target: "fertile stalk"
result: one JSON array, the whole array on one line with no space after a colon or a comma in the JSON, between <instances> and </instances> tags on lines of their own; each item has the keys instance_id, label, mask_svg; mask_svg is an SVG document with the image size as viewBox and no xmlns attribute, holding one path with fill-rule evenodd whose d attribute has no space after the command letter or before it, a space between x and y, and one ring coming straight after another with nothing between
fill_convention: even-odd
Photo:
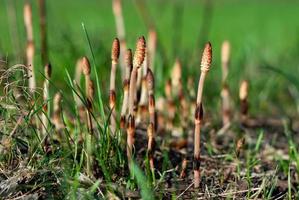
<instances>
[{"instance_id":1,"label":"fertile stalk","mask_svg":"<svg viewBox=\"0 0 299 200\"><path fill-rule=\"evenodd\" d=\"M148 69L147 78L148 97L148 107L150 118L150 122L153 126L154 128L156 127L155 116L155 105L154 88L154 77L153 73L151 69Z\"/></svg>"},{"instance_id":2,"label":"fertile stalk","mask_svg":"<svg viewBox=\"0 0 299 200\"><path fill-rule=\"evenodd\" d=\"M126 49L125 32L124 21L122 13L122 9L121 0L113 0L112 2L112 6L116 24L116 27L117 35L120 41L120 65L122 73L122 80L126 79L125 78L125 59Z\"/></svg>"},{"instance_id":3,"label":"fertile stalk","mask_svg":"<svg viewBox=\"0 0 299 200\"><path fill-rule=\"evenodd\" d=\"M231 110L230 93L229 88L227 83L228 69L229 60L230 54L230 44L228 41L224 41L226 42L223 42L221 52L222 80L222 89L221 93L222 101L222 115L223 127L227 127L230 125L231 117Z\"/></svg>"},{"instance_id":4,"label":"fertile stalk","mask_svg":"<svg viewBox=\"0 0 299 200\"><path fill-rule=\"evenodd\" d=\"M150 121L147 132L148 134L148 156L151 170L154 178L154 159L153 157L154 153L155 133L156 126L155 117L155 107L154 88L154 76L151 70L152 69L148 69L147 77L146 78L147 82L148 94L149 101L148 104L148 108L150 117Z\"/></svg>"},{"instance_id":5,"label":"fertile stalk","mask_svg":"<svg viewBox=\"0 0 299 200\"><path fill-rule=\"evenodd\" d=\"M142 68L142 72L141 89L141 95L139 104L138 109L138 114L136 122L138 123L140 122L144 122L147 114L147 110L148 94L147 80L148 66L148 57L146 52L145 60L143 64L141 70Z\"/></svg>"},{"instance_id":6,"label":"fertile stalk","mask_svg":"<svg viewBox=\"0 0 299 200\"><path fill-rule=\"evenodd\" d=\"M50 98L49 95L49 81L51 77L52 70L51 68L51 64L47 64L45 67L45 78L43 88L43 96L44 104L43 108L42 123L42 132L44 136L47 135L47 130L49 123L49 103Z\"/></svg>"},{"instance_id":7,"label":"fertile stalk","mask_svg":"<svg viewBox=\"0 0 299 200\"><path fill-rule=\"evenodd\" d=\"M130 79L132 67L132 53L131 49L129 49L126 51L125 58L126 62L125 75L125 79L123 83L124 96L123 101L121 112L121 116L120 125L123 130L125 128L127 111L128 111L129 97L129 91Z\"/></svg>"},{"instance_id":8,"label":"fertile stalk","mask_svg":"<svg viewBox=\"0 0 299 200\"><path fill-rule=\"evenodd\" d=\"M34 70L34 53L35 51L33 39L33 34L32 15L32 11L31 6L29 3L25 3L24 8L24 21L27 37L26 59L27 61L28 74L29 80L28 78L29 86L29 90L32 94L35 91L36 87L35 77Z\"/></svg>"},{"instance_id":9,"label":"fertile stalk","mask_svg":"<svg viewBox=\"0 0 299 200\"><path fill-rule=\"evenodd\" d=\"M94 85L90 77L91 69L89 61L87 57L83 57L82 60L82 71L85 77L85 81L86 101L87 105L86 106L87 126L89 134L87 134L85 139L86 149L86 164L87 172L91 177L92 175L92 165L93 167L92 155L93 139L92 141L93 131L93 127L91 113L92 109L92 105L94 93Z\"/></svg>"},{"instance_id":10,"label":"fertile stalk","mask_svg":"<svg viewBox=\"0 0 299 200\"><path fill-rule=\"evenodd\" d=\"M39 10L40 26L40 31L41 49L41 53L42 63L44 64L48 62L48 55L47 42L46 25L46 5L45 0L39 0L38 2L39 6Z\"/></svg>"},{"instance_id":11,"label":"fertile stalk","mask_svg":"<svg viewBox=\"0 0 299 200\"><path fill-rule=\"evenodd\" d=\"M115 109L116 101L115 82L116 76L116 69L118 62L120 51L120 47L119 40L116 38L115 38L112 45L111 58L111 68L110 85L109 102L109 106L111 111L110 124L111 132L114 134L116 130L116 113Z\"/></svg>"},{"instance_id":12,"label":"fertile stalk","mask_svg":"<svg viewBox=\"0 0 299 200\"><path fill-rule=\"evenodd\" d=\"M198 189L200 182L200 130L203 117L202 100L202 96L205 78L207 74L210 69L212 60L212 47L210 43L206 43L202 56L201 63L201 73L198 85L197 98L196 104L195 119L195 123L194 144L194 159L193 163L194 173L194 187Z\"/></svg>"},{"instance_id":13,"label":"fertile stalk","mask_svg":"<svg viewBox=\"0 0 299 200\"><path fill-rule=\"evenodd\" d=\"M127 151L128 159L129 163L131 161L132 153L132 146L134 145L135 125L134 101L135 100L136 92L136 81L137 71L143 63L145 55L145 51L146 45L144 37L140 37L137 42L133 62L133 69L131 75L130 81L129 96L129 122L127 132L127 146L128 144Z\"/></svg>"}]
</instances>

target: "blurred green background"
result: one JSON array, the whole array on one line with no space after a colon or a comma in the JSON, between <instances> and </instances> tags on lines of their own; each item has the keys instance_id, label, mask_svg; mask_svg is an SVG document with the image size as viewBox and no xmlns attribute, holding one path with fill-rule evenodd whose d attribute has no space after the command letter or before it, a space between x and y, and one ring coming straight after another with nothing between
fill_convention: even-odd
<instances>
[{"instance_id":1,"label":"blurred green background","mask_svg":"<svg viewBox=\"0 0 299 200\"><path fill-rule=\"evenodd\" d=\"M188 75L193 75L196 86L200 71L201 49L206 41L211 41L214 55L213 66L208 78L205 90L205 97L206 107L212 109L220 105L221 74L220 57L221 44L225 40L230 40L232 48L229 81L232 95L237 105L239 82L244 78L250 81L250 92L251 112L258 113L263 112L274 115L297 115L298 99L299 94L298 90L299 86L274 72L264 69L265 66L271 66L282 70L286 73L296 77L299 72L299 1L291 0L218 0L210 1L188 0L123 0L123 11L128 47L134 49L136 38L141 35L148 35L148 26L143 16L147 16L150 22L154 24L158 35L158 46L155 65L158 95L163 94L163 84L169 77L169 73L176 57L182 61L184 78L186 81ZM112 10L112 2L108 0L46 0L47 10L47 28L49 52L49 57L53 67L53 82L60 88L66 89L64 67L73 73L76 60L86 54L91 58L82 23L86 26L95 54L100 78L104 89L104 93L108 93L108 85L110 65L110 49L113 38L116 37L115 22ZM0 53L8 62L9 66L19 63L24 63L24 52L26 41L23 20L23 9L24 1L18 0L0 0ZM31 0L33 11L34 34L36 46L35 66L37 71L42 72L44 68L41 64L40 53L38 6L36 0ZM15 25L13 16L9 14L9 10L14 11L16 16ZM42 76L40 74L38 83L41 87ZM117 86L121 86L120 80ZM14 28L16 34L12 33Z\"/></svg>"}]
</instances>

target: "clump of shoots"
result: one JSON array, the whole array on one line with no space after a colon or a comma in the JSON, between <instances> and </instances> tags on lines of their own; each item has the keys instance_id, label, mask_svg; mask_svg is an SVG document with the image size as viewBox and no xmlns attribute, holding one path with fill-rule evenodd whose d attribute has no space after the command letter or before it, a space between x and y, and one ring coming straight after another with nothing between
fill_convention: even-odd
<instances>
[{"instance_id":1,"label":"clump of shoots","mask_svg":"<svg viewBox=\"0 0 299 200\"><path fill-rule=\"evenodd\" d=\"M139 37L139 38L136 45L136 49L134 55L133 63L133 67L130 80L129 97L129 119L127 131L127 146L128 146L127 150L127 154L129 163L130 163L132 156L132 147L134 144L134 138L132 138L135 134L135 121L134 104L136 93L136 86L137 72L138 70L141 66L144 60L145 56L145 50L146 46L145 39L142 35L142 37Z\"/></svg>"},{"instance_id":2,"label":"clump of shoots","mask_svg":"<svg viewBox=\"0 0 299 200\"><path fill-rule=\"evenodd\" d=\"M109 106L112 113L110 118L111 132L114 134L116 130L116 114L115 110L116 100L115 83L116 75L116 69L118 62L120 51L120 44L118 39L116 38L115 38L112 45L111 58L111 68L110 85L109 102Z\"/></svg>"},{"instance_id":3,"label":"clump of shoots","mask_svg":"<svg viewBox=\"0 0 299 200\"><path fill-rule=\"evenodd\" d=\"M248 117L248 111L249 107L248 100L248 88L249 86L248 81L244 80L241 83L239 91L240 104L241 120L241 121L245 121Z\"/></svg>"},{"instance_id":4,"label":"clump of shoots","mask_svg":"<svg viewBox=\"0 0 299 200\"><path fill-rule=\"evenodd\" d=\"M45 67L45 78L43 88L43 97L44 103L43 107L42 124L42 132L44 136L47 135L47 131L49 124L49 104L50 97L49 94L49 81L51 77L52 71L51 64L47 64Z\"/></svg>"},{"instance_id":5,"label":"clump of shoots","mask_svg":"<svg viewBox=\"0 0 299 200\"><path fill-rule=\"evenodd\" d=\"M206 43L202 56L201 63L201 72L199 81L198 86L197 97L195 115L195 123L194 144L194 161L193 165L194 171L194 188L198 188L200 184L200 134L201 130L200 130L203 117L202 98L202 96L204 84L205 79L207 74L210 69L212 60L212 47L210 43Z\"/></svg>"},{"instance_id":6,"label":"clump of shoots","mask_svg":"<svg viewBox=\"0 0 299 200\"><path fill-rule=\"evenodd\" d=\"M120 41L120 63L122 74L122 80L126 79L125 78L125 73L126 69L125 64L125 58L126 50L125 31L124 21L122 13L122 9L121 0L113 0L112 2L112 6L116 24L116 27L117 35Z\"/></svg>"},{"instance_id":7,"label":"clump of shoots","mask_svg":"<svg viewBox=\"0 0 299 200\"><path fill-rule=\"evenodd\" d=\"M125 74L125 79L123 83L123 88L124 92L123 103L122 105L121 114L120 126L123 130L125 128L126 120L126 115L128 110L129 98L129 91L130 79L132 67L132 53L131 49L129 49L126 51L125 58L126 63Z\"/></svg>"},{"instance_id":8,"label":"clump of shoots","mask_svg":"<svg viewBox=\"0 0 299 200\"><path fill-rule=\"evenodd\" d=\"M25 3L24 8L24 21L27 37L26 57L27 62L28 74L29 80L28 78L29 90L32 94L35 91L36 87L35 77L34 70L34 55L35 49L33 39L33 34L32 15L32 11L31 6L29 3Z\"/></svg>"},{"instance_id":9,"label":"clump of shoots","mask_svg":"<svg viewBox=\"0 0 299 200\"><path fill-rule=\"evenodd\" d=\"M231 108L230 93L229 88L227 83L228 69L229 62L230 56L230 44L228 41L224 41L222 45L221 53L221 57L222 75L222 89L221 93L222 101L222 115L223 127L227 127L230 125L231 119Z\"/></svg>"}]
</instances>

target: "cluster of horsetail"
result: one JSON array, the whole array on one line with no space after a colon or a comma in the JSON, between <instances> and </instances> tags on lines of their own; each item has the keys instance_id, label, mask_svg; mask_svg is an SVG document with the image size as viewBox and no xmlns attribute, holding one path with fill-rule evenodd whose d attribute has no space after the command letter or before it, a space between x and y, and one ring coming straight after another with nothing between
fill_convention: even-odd
<instances>
[{"instance_id":1,"label":"cluster of horsetail","mask_svg":"<svg viewBox=\"0 0 299 200\"><path fill-rule=\"evenodd\" d=\"M213 69L212 56L212 43L206 42L201 57L201 64L198 68L198 72L201 70L197 86L192 76L187 79L188 94L184 90L182 76L182 65L179 59L176 59L171 73L171 78L165 81L165 97L155 97L155 73L154 68L157 37L156 33L153 29L149 31L148 40L148 46L144 35L137 39L135 50L128 48L125 39L125 33L120 1L114 0L113 5L118 37L113 40L111 51L111 66L109 94L109 132L112 137L119 137L126 142L127 167L131 168L131 163L136 155L135 144L140 139L136 137L136 130L141 127L146 129L142 133L147 136L147 155L151 172L155 178L155 156L156 138L165 132L170 132L175 128L174 122L175 116L179 114L181 127L185 130L194 128L192 135L188 139L182 138L175 142L176 146L181 149L193 146L193 181L195 189L200 187L201 173L201 129L204 124L204 85L208 72ZM99 83L92 79L92 67L88 57L84 56L77 61L74 80L72 80L75 92L74 99L80 121L86 125L88 134L81 138L86 146L86 170L88 175L92 176L94 164L91 145L95 145L95 132L97 132L96 117L98 111L93 107L95 99L96 87ZM43 95L42 124L35 124L41 131L46 151L51 151L48 132L49 126L54 125L58 137L62 137L63 131L66 127L61 102L63 98L60 92L55 94L53 100L53 109L52 116L49 108L51 101L49 94L52 67L50 63L45 64L44 73ZM224 41L222 45L221 54L222 82L221 97L222 103L221 110L223 129L227 129L231 125L233 111L232 106L231 93L227 79L228 79L231 47L229 41ZM36 88L34 57L35 52L33 32L31 7L27 2L24 7L24 20L27 38L26 57L26 62L28 78L28 88L33 96ZM248 81L244 80L241 82L239 95L240 103L240 118L242 123L246 123L248 116ZM190 160L190 156L186 154L182 160L180 178L184 179L189 172L187 166ZM118 90L117 71L121 72L122 90ZM85 91L83 96L78 95L81 91L81 75L84 79ZM189 100L188 96L196 95L196 101ZM41 39L45 40L45 32L42 31ZM242 148L242 143L238 142L237 149ZM117 102L122 102L119 108ZM175 99L180 103L176 104ZM197 87L197 96L195 93Z\"/></svg>"}]
</instances>

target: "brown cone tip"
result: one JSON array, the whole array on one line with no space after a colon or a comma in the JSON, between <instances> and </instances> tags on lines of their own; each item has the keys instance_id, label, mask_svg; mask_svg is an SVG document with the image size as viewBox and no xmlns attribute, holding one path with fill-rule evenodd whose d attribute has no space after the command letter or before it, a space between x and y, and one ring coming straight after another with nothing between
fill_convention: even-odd
<instances>
[{"instance_id":1,"label":"brown cone tip","mask_svg":"<svg viewBox=\"0 0 299 200\"><path fill-rule=\"evenodd\" d=\"M202 55L201 64L201 70L204 72L208 72L210 68L212 61L212 46L210 42L209 42L207 43L206 44Z\"/></svg>"},{"instance_id":2,"label":"brown cone tip","mask_svg":"<svg viewBox=\"0 0 299 200\"><path fill-rule=\"evenodd\" d=\"M91 71L90 63L87 57L85 55L82 59L82 70L84 75L87 76L85 75L90 75Z\"/></svg>"},{"instance_id":3,"label":"brown cone tip","mask_svg":"<svg viewBox=\"0 0 299 200\"><path fill-rule=\"evenodd\" d=\"M202 120L203 118L203 111L202 104L198 104L200 105L197 105L195 113L195 119L198 120Z\"/></svg>"},{"instance_id":4,"label":"brown cone tip","mask_svg":"<svg viewBox=\"0 0 299 200\"><path fill-rule=\"evenodd\" d=\"M145 40L144 36L140 36L138 40L136 45L136 49L135 51L133 65L137 67L140 67L142 64L144 60L145 56L146 43Z\"/></svg>"},{"instance_id":5,"label":"brown cone tip","mask_svg":"<svg viewBox=\"0 0 299 200\"><path fill-rule=\"evenodd\" d=\"M148 69L147 75L146 80L147 78L147 85L149 90L153 90L154 88L154 77L153 73L151 69Z\"/></svg>"},{"instance_id":6,"label":"brown cone tip","mask_svg":"<svg viewBox=\"0 0 299 200\"><path fill-rule=\"evenodd\" d=\"M50 79L52 72L52 68L50 63L49 63L45 65L45 75L47 79Z\"/></svg>"},{"instance_id":7,"label":"brown cone tip","mask_svg":"<svg viewBox=\"0 0 299 200\"><path fill-rule=\"evenodd\" d=\"M118 61L120 53L120 43L118 38L115 38L113 41L112 46L111 57L112 61L116 61L114 62Z\"/></svg>"}]
</instances>

